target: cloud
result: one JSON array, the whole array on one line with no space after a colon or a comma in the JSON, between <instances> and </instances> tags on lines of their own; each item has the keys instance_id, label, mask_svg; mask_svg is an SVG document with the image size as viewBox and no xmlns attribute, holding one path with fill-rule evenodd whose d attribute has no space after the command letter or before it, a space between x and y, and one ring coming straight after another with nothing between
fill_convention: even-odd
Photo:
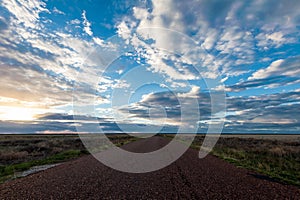
<instances>
[{"instance_id":1,"label":"cloud","mask_svg":"<svg viewBox=\"0 0 300 200\"><path fill-rule=\"evenodd\" d=\"M72 24L75 25L73 24L77 25L81 23L79 19L74 19L70 21L70 24Z\"/></svg>"},{"instance_id":2,"label":"cloud","mask_svg":"<svg viewBox=\"0 0 300 200\"><path fill-rule=\"evenodd\" d=\"M77 131L76 127L80 126L84 126L93 130L94 127L99 125L105 132L113 133L126 131L127 132L135 132L139 130L146 132L150 130L161 130L163 132L176 132L180 126L181 108L179 102L174 93L168 92L162 92L160 93L154 93L144 96L140 102L131 104L128 108L120 108L119 112L128 112L123 109L129 109L130 115L126 115L127 117L126 121L119 121L110 117L100 118L90 117L82 115L71 115L59 113L52 113L40 115L36 121L25 122L0 121L1 127L1 133L29 133L54 132L60 132L64 131L73 132ZM269 95L242 97L227 97L227 113L223 132L236 133L297 133L300 128L299 116L300 102L300 91L294 91L286 93L280 93ZM195 121L195 106L191 106L192 99L197 99L199 109L201 114L198 124L199 128L198 131L202 133L206 133L208 124L218 120L217 115L213 115L211 119L210 94L201 92L197 93L195 88L186 93L194 93L194 96L184 98L183 104L187 106L185 112L189 113L189 118L184 119L183 123ZM137 125L140 129L136 129ZM182 92L177 94L183 94Z\"/></svg>"},{"instance_id":3,"label":"cloud","mask_svg":"<svg viewBox=\"0 0 300 200\"><path fill-rule=\"evenodd\" d=\"M295 84L299 82L299 78L295 77L279 76L274 76L270 77L261 79L258 79L243 81L234 85L228 86L226 88L227 91L232 91L236 92L244 90L251 88L269 88L287 85L291 84Z\"/></svg>"},{"instance_id":4,"label":"cloud","mask_svg":"<svg viewBox=\"0 0 300 200\"><path fill-rule=\"evenodd\" d=\"M300 71L300 66L299 64L300 60L300 56L296 56L294 57L290 57L284 60L285 59L280 59L272 62L268 67L260 69L254 72L246 81L242 81L234 85L227 87L230 89L228 90L237 91L243 90L248 88L271 87L276 87L285 85L289 85L299 83Z\"/></svg>"},{"instance_id":5,"label":"cloud","mask_svg":"<svg viewBox=\"0 0 300 200\"><path fill-rule=\"evenodd\" d=\"M232 122L234 126L236 122L252 124L260 123L263 124L269 123L270 125L275 124L273 125L279 124L282 126L287 125L289 129L294 126L294 128L299 128L299 122L298 118L299 114L298 110L299 108L300 92L289 92L287 93L277 93L277 94L248 97L232 97L227 100L227 108L230 113L234 113L227 117L228 123ZM285 130L288 131L288 129Z\"/></svg>"},{"instance_id":6,"label":"cloud","mask_svg":"<svg viewBox=\"0 0 300 200\"><path fill-rule=\"evenodd\" d=\"M84 10L82 14L83 23L84 27L84 31L90 36L94 35L93 34L92 30L91 29L91 24L87 19L86 15L86 11Z\"/></svg>"},{"instance_id":7,"label":"cloud","mask_svg":"<svg viewBox=\"0 0 300 200\"><path fill-rule=\"evenodd\" d=\"M167 91L169 92L151 93L143 96L141 101L132 104L127 107L120 108L120 111L127 115L128 113L130 118L135 119L145 119L147 124L155 124L175 126L184 126L182 127L196 126L199 120L210 120L212 116L217 113L211 113L210 102L210 94L201 92L199 87L195 86L191 88L191 90L185 93L183 92L175 92Z\"/></svg>"},{"instance_id":8,"label":"cloud","mask_svg":"<svg viewBox=\"0 0 300 200\"><path fill-rule=\"evenodd\" d=\"M275 61L270 64L267 68L263 69L261 69L252 74L252 76L247 80L250 80L266 78L274 76L280 76L299 77L300 75L300 63L299 65L300 60L300 56L295 56L297 57L291 57L285 60L281 59Z\"/></svg>"},{"instance_id":9,"label":"cloud","mask_svg":"<svg viewBox=\"0 0 300 200\"><path fill-rule=\"evenodd\" d=\"M191 90L189 92L185 93L181 93L181 95L179 92L178 96L182 98L197 98L200 92L200 87L198 86L192 86Z\"/></svg>"},{"instance_id":10,"label":"cloud","mask_svg":"<svg viewBox=\"0 0 300 200\"><path fill-rule=\"evenodd\" d=\"M300 114L298 111L300 107L300 94L298 90L293 92L281 93L268 95L237 97L231 96L226 97L227 111L225 122L224 132L257 133L270 133L284 131L284 133L295 132L300 129L300 123L298 119L300 119ZM177 93L167 92L153 93L143 96L142 100L129 106L120 109L121 112L127 113L127 117L134 120L140 119L144 119L145 123L154 124L158 123L176 126L180 126L189 122L195 122L195 118L198 118L199 133L207 131L207 125L221 119L217 113L211 113L210 94L194 88L186 93ZM187 105L185 112L189 114L186 119L181 119L182 108L182 104ZM180 105L178 97L184 95L184 99ZM195 116L195 109L199 108L200 116ZM194 106L192 99L196 99L198 104L199 105Z\"/></svg>"},{"instance_id":11,"label":"cloud","mask_svg":"<svg viewBox=\"0 0 300 200\"><path fill-rule=\"evenodd\" d=\"M18 2L14 1L4 1L0 4L7 10L7 18L0 18L0 26L4 27L0 33L0 51L2 52L0 56L0 95L1 105L13 107L22 107L30 109L34 113L39 114L41 110L44 112L57 112L57 107L70 105L73 99L80 101L80 104L90 104L89 99L94 99L97 93L98 88L94 82L99 78L98 74L102 71L101 64L101 52L95 48L100 46L105 47L104 41L97 37L93 37L89 39L83 39L79 36L75 36L59 28L53 28L51 22L44 20L47 16L51 14L46 8L46 3L39 1L20 1ZM125 87L127 84L113 79L114 83L107 87ZM80 95L73 95L74 86L80 86L85 88ZM99 104L108 103L107 98L98 95L95 102ZM91 25L87 20L84 11L84 24L89 26ZM77 25L79 20L75 20L71 24ZM40 17L41 13L45 17ZM80 78L77 76L80 72Z\"/></svg>"},{"instance_id":12,"label":"cloud","mask_svg":"<svg viewBox=\"0 0 300 200\"><path fill-rule=\"evenodd\" d=\"M265 78L269 77L269 76L277 73L278 74L280 68L279 68L284 61L283 59L278 59L280 60L277 60L271 63L272 64L265 69L261 69L252 74L252 76L248 78L248 80L259 79Z\"/></svg>"},{"instance_id":13,"label":"cloud","mask_svg":"<svg viewBox=\"0 0 300 200\"><path fill-rule=\"evenodd\" d=\"M60 10L58 10L55 6L53 9L53 12L61 15L67 15L65 13Z\"/></svg>"},{"instance_id":14,"label":"cloud","mask_svg":"<svg viewBox=\"0 0 300 200\"><path fill-rule=\"evenodd\" d=\"M147 64L150 65L149 69L155 73L161 74L168 77L172 80L188 80L197 79L198 77L187 68L183 68L181 67L188 64L181 58L178 58L161 50L164 49L170 52L181 54L191 48L191 41L188 41L189 44L181 42L187 39L179 34L162 29L161 27L176 26L179 28L179 21L172 21L174 15L179 18L180 13L173 13L177 11L173 9L173 2L169 1L162 3L158 1L153 1L153 9L151 13L147 9L136 7L133 8L133 18L122 21L117 25L118 33L120 37L128 41L133 47L138 54L138 56L146 60ZM149 44L146 40L153 40L153 42ZM131 31L136 29L136 33ZM187 45L184 48L183 45Z\"/></svg>"},{"instance_id":15,"label":"cloud","mask_svg":"<svg viewBox=\"0 0 300 200\"><path fill-rule=\"evenodd\" d=\"M40 115L38 119L33 121L17 121L0 121L1 131L0 129L0 134L6 133L13 134L28 133L35 134L33 133L42 134L40 133L49 134L68 134L87 133L86 130L89 130L88 133L96 133L101 129L106 133L124 133L124 130L119 127L125 128L126 133L137 133L136 126L141 127L142 132L150 133L147 131L157 129L162 131L160 132L175 132L177 128L174 126L166 126L162 127L153 125L146 125L142 123L136 123L134 124L126 122L117 122L110 118L100 118L90 117L82 115L72 115L57 113L49 113L47 114ZM99 127L96 130L95 127Z\"/></svg>"},{"instance_id":16,"label":"cloud","mask_svg":"<svg viewBox=\"0 0 300 200\"><path fill-rule=\"evenodd\" d=\"M4 6L13 16L18 22L19 24L23 23L25 27L34 28L38 27L37 26L37 22L39 18L39 14L42 12L48 12L49 14L49 10L45 9L46 5L44 2L38 1L31 1L29 2L25 0L18 0L20 1L12 0L3 0L2 2L2 6Z\"/></svg>"},{"instance_id":17,"label":"cloud","mask_svg":"<svg viewBox=\"0 0 300 200\"><path fill-rule=\"evenodd\" d=\"M161 58L154 47L162 47L171 52L188 52L185 56L189 62L195 66L204 66L201 75L206 78L215 78L219 72L228 76L239 76L248 72L257 59L265 49L274 49L290 43L296 41L299 36L297 26L300 23L298 19L300 15L297 11L300 6L299 2L295 2L286 4L276 4L272 1L254 1L250 2L230 1L205 1L207 0L185 2L174 0L165 1L163 4L159 1L152 0L152 9L146 9L142 7L133 7L131 16L127 14L117 27L119 35L133 44L136 49L142 48L147 49L147 54L139 54L139 56L146 58L151 70L156 73L160 73L169 76L172 80L176 80L176 77L190 77L185 80L195 79L198 75L188 76L180 71L178 72L174 66L161 62ZM190 36L191 39L195 41L209 52L190 52L194 48L193 46L185 45L186 40L181 40L173 34L167 34L162 30L156 28L162 27L180 32ZM143 37L148 39L152 38L155 42L149 45L135 39L130 41L128 38L135 38L134 30ZM143 28L153 28L146 31L143 33ZM256 46L263 48L255 50ZM181 58L181 65L185 64Z\"/></svg>"},{"instance_id":18,"label":"cloud","mask_svg":"<svg viewBox=\"0 0 300 200\"><path fill-rule=\"evenodd\" d=\"M299 103L300 101L300 93L295 91L294 92L280 93L270 95L266 95L245 97L230 97L227 101L227 107L228 113L232 113L226 117L227 122L223 131L229 133L227 132L236 133L282 133L280 134L289 133L298 133L300 126L299 120L300 114L298 111L300 107Z\"/></svg>"},{"instance_id":19,"label":"cloud","mask_svg":"<svg viewBox=\"0 0 300 200\"><path fill-rule=\"evenodd\" d=\"M152 93L144 96L143 100L130 105L130 119L105 119L103 126L112 131L120 131L114 121L118 121L134 131L134 122L142 127L143 123L148 123L155 127L166 119L166 126L162 130L175 130L180 123L180 108L175 97L182 98L182 102L188 107L187 112L191 115L182 123L187 123L195 117L193 107L195 100L201 114L199 125L205 127L211 122L210 97L197 86L192 87L190 91L186 91L188 83L201 81L201 76L207 79L215 79L221 74L223 80L233 85L225 86L216 85L214 90L241 91L251 88L267 88L299 84L299 67L300 59L295 50L298 46L300 18L300 1L290 1L283 3L275 3L271 0L261 1L222 1L208 0L190 1L170 0L164 1L154 0L150 2L135 4L128 2L117 6L118 2L111 3L120 13L115 14L115 22L116 34L125 41L120 48L131 49L135 63L144 63L147 69L165 80L164 87L171 87L175 92ZM47 1L3 0L0 8L5 17L0 17L0 102L2 106L31 108L37 112L59 112L58 107L70 105L73 96L83 108L97 95L96 103L105 104L111 102L107 92L117 88L130 88L130 83L108 75L99 80L99 84L95 84L111 57L105 57L104 52L113 52L118 44L108 44L105 39L92 31L93 20L87 18L89 10L82 10L81 16L73 16L60 24L67 24L67 27L55 26L53 15L64 14L55 7L51 11L46 8ZM286 129L296 131L300 123L288 115L288 111L298 116L295 112L298 108L298 90L294 90L294 94L289 92L271 95L263 95L255 97L228 97L229 113L226 124L227 130L244 130L251 131L251 125L262 132L264 126L272 130ZM31 124L24 130L51 131L74 131L75 126L68 123L43 119L38 125ZM21 125L10 122L11 126L21 132ZM74 86L81 93L77 96L72 93ZM125 113L125 107L119 107L119 111ZM123 68L122 75L126 74L128 68ZM11 129L3 122L6 131ZM219 117L214 113L214 120ZM254 65L258 69L253 72Z\"/></svg>"},{"instance_id":20,"label":"cloud","mask_svg":"<svg viewBox=\"0 0 300 200\"><path fill-rule=\"evenodd\" d=\"M62 79L51 77L45 73L30 69L13 67L11 66L1 65L0 72L1 70L1 77L0 81L1 97L13 99L21 105L25 106L29 106L30 103L38 107L49 107L62 104L69 103L72 101L71 93L72 85Z\"/></svg>"},{"instance_id":21,"label":"cloud","mask_svg":"<svg viewBox=\"0 0 300 200\"><path fill-rule=\"evenodd\" d=\"M5 18L0 16L0 31L2 31L6 29L7 29L8 25L5 19Z\"/></svg>"}]
</instances>

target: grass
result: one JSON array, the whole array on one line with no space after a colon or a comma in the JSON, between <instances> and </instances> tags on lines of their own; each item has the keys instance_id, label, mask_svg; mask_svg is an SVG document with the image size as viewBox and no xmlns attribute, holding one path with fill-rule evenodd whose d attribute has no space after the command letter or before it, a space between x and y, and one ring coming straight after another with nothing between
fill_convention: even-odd
<instances>
[{"instance_id":1,"label":"grass","mask_svg":"<svg viewBox=\"0 0 300 200\"><path fill-rule=\"evenodd\" d=\"M233 138L229 138L221 137L213 149L211 154L216 156L239 167L243 167L267 176L282 183L294 185L300 187L300 141L298 140L283 141L271 139L240 138L237 137ZM202 136L197 136L191 147L194 148L199 149L203 141L204 137Z\"/></svg>"},{"instance_id":2,"label":"grass","mask_svg":"<svg viewBox=\"0 0 300 200\"><path fill-rule=\"evenodd\" d=\"M286 184L294 185L300 187L300 137L296 138L294 137L289 139L289 136L281 137L282 139L278 139L279 137L268 137L258 136L257 138L253 137L237 136L233 137L221 136L210 154L214 155L239 167L246 168L273 179L274 180ZM196 136L190 147L199 150L204 140L204 136ZM190 136L183 136L179 141L185 143L185 138ZM173 140L174 135L162 135Z\"/></svg>"},{"instance_id":3,"label":"grass","mask_svg":"<svg viewBox=\"0 0 300 200\"><path fill-rule=\"evenodd\" d=\"M77 136L57 136L47 135L43 136L39 135L36 136L32 135L0 135L0 166L4 167L3 166L15 164L31 161L37 160L41 160L54 155L59 154L66 151L77 150L85 150L85 149L79 137Z\"/></svg>"},{"instance_id":4,"label":"grass","mask_svg":"<svg viewBox=\"0 0 300 200\"><path fill-rule=\"evenodd\" d=\"M77 158L83 155L89 154L85 147L82 143L78 135L68 135L64 136L60 135L0 135L0 184L10 179L14 178L16 173L28 170L32 167L36 166L59 163L72 159ZM108 136L112 143L113 143L117 146L121 146L137 139L124 134L122 135L112 135ZM91 140L94 140L93 136ZM98 142L97 140L94 141Z\"/></svg>"},{"instance_id":5,"label":"grass","mask_svg":"<svg viewBox=\"0 0 300 200\"><path fill-rule=\"evenodd\" d=\"M211 153L212 154L237 166L249 169L257 172L261 174L266 175L283 183L300 186L300 139L287 141L271 139L262 139L231 137L221 137ZM27 170L34 166L58 163L75 158L88 153L77 136L22 136L4 135L0 137L0 183L6 180L13 178L15 172L19 172ZM138 139L125 135L110 136L110 140L118 147ZM191 148L199 149L203 141L204 136L196 136ZM161 136L173 138L175 135L163 135Z\"/></svg>"},{"instance_id":6,"label":"grass","mask_svg":"<svg viewBox=\"0 0 300 200\"><path fill-rule=\"evenodd\" d=\"M248 151L240 149L239 150L231 148L221 148L215 147L212 152L212 154L217 156L227 161L236 165L237 166L247 168L268 176L278 181L293 185L300 186L300 164L299 155L292 154L284 155L273 154L272 152L268 151L263 151L257 152L256 150L252 151Z\"/></svg>"},{"instance_id":7,"label":"grass","mask_svg":"<svg viewBox=\"0 0 300 200\"><path fill-rule=\"evenodd\" d=\"M4 182L4 181L12 178L16 172L20 172L25 171L29 169L34 166L44 165L51 164L59 163L65 161L75 158L79 157L79 156L88 154L88 152L84 150L68 150L46 158L45 159L28 161L29 162L24 162L16 164L13 164L4 166L0 166L0 182Z\"/></svg>"}]
</instances>

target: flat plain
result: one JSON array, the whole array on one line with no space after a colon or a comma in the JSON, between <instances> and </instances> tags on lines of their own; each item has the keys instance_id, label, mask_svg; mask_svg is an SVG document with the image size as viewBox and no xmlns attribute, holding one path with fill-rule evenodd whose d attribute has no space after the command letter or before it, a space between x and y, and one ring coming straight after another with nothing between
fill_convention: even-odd
<instances>
[{"instance_id":1,"label":"flat plain","mask_svg":"<svg viewBox=\"0 0 300 200\"><path fill-rule=\"evenodd\" d=\"M61 165L21 178L7 181L0 185L0 194L3 199L42 199L47 197L55 199L67 199L71 198L80 199L86 198L93 199L101 198L126 199L153 199L170 197L176 199L180 198L201 199L209 199L213 198L230 199L234 198L243 199L299 199L300 195L299 184L300 158L300 143L297 136L293 138L281 137L283 139L228 136L222 136L209 156L199 160L197 151L203 140L204 136L197 136L190 149L179 159L169 166L158 171L144 174L132 174L120 172L109 168L99 162L90 155L86 155L87 151L78 136L13 136L1 136L1 152L20 152L27 151L20 156L8 158L6 153L1 153L0 162L4 168L26 163L46 160L50 158L56 162L65 162ZM132 137L124 135L120 136L115 135L113 141L124 149L135 152L150 152L167 144L173 135L162 135L136 141L132 140ZM41 149L30 152L24 148L38 146ZM60 160L53 159L58 155L65 157ZM65 153L70 152L79 151L79 154ZM61 148L59 152L56 148Z\"/></svg>"}]
</instances>

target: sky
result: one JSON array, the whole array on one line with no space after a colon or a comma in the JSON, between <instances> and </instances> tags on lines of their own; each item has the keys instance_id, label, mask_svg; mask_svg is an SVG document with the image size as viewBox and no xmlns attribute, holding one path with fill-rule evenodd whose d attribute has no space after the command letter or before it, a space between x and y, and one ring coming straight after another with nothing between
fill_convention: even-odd
<instances>
[{"instance_id":1,"label":"sky","mask_svg":"<svg viewBox=\"0 0 300 200\"><path fill-rule=\"evenodd\" d=\"M240 1L236 0L186 0L140 0L132 1L114 0L110 1L100 0L0 0L0 133L72 133L103 132L107 133L128 132L157 132L175 133L179 131L190 133L203 133L215 131L225 133L281 133L300 134L300 1L296 0L281 1L267 0Z\"/></svg>"}]
</instances>

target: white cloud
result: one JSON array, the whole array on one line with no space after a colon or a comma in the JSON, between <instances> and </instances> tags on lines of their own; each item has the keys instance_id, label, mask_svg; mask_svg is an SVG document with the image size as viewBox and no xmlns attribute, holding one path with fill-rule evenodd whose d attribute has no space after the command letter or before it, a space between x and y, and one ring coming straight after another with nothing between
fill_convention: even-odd
<instances>
[{"instance_id":1,"label":"white cloud","mask_svg":"<svg viewBox=\"0 0 300 200\"><path fill-rule=\"evenodd\" d=\"M272 40L277 43L281 43L285 41L285 39L283 37L283 33L279 32L274 32L276 33L268 34L267 33L266 38Z\"/></svg>"},{"instance_id":2,"label":"white cloud","mask_svg":"<svg viewBox=\"0 0 300 200\"><path fill-rule=\"evenodd\" d=\"M70 23L70 24L74 24L72 25L76 24L77 25L81 23L79 19L73 19L75 20L71 20Z\"/></svg>"},{"instance_id":3,"label":"white cloud","mask_svg":"<svg viewBox=\"0 0 300 200\"><path fill-rule=\"evenodd\" d=\"M55 6L53 9L53 12L58 14L65 15L67 15L65 13L60 10L58 10Z\"/></svg>"},{"instance_id":4,"label":"white cloud","mask_svg":"<svg viewBox=\"0 0 300 200\"><path fill-rule=\"evenodd\" d=\"M216 41L219 33L218 32L216 29L212 29L208 31L205 39L202 45L203 45L205 49L210 50L214 47Z\"/></svg>"},{"instance_id":5,"label":"white cloud","mask_svg":"<svg viewBox=\"0 0 300 200\"><path fill-rule=\"evenodd\" d=\"M226 87L226 86L222 84L223 85L218 85L214 88L211 89L215 91L219 91L224 92L222 91L230 92L231 90L231 89Z\"/></svg>"},{"instance_id":6,"label":"white cloud","mask_svg":"<svg viewBox=\"0 0 300 200\"><path fill-rule=\"evenodd\" d=\"M147 64L150 64L149 70L162 76L166 79L166 83L177 89L187 87L185 80L192 80L199 79L199 75L192 69L191 65L195 66L204 78L216 78L220 70L225 77L221 82L230 76L237 76L249 71L253 63L258 61L268 62L274 55L261 54L263 49L275 49L288 43L298 41L299 35L299 1L289 2L282 4L275 4L271 1L255 1L248 3L237 1L185 1L169 0L165 1L153 0L153 9L147 9L139 7L133 8L133 16L124 16L123 20L116 25L119 36L132 44L140 57L146 59ZM83 22L83 31L87 34L89 39L84 39L61 30L48 30L44 18L40 18L40 13L49 13L45 2L24 0L2 0L1 4L10 14L7 19L0 17L1 28L0 35L0 51L3 58L0 63L0 84L1 94L0 103L11 106L23 105L29 107L35 104L41 107L51 108L55 106L68 104L71 100L72 82L76 80L85 87L82 96L82 102L91 103L86 100L91 98L95 90L105 92L113 88L124 88L129 87L129 83L103 77L98 88L94 83L102 69L101 52L96 51L92 56L88 53L95 47L107 45L101 36L94 36L91 23L87 18L86 10L82 14L82 22L76 18L68 23L71 28ZM287 59L275 61L264 69L260 69L252 74L248 81L267 78L274 76L285 76L292 77L293 82L300 74L300 57L292 57ZM180 94L183 98L196 97L200 89L194 86L191 91ZM107 98L100 97L96 100L100 104L109 102ZM221 85L217 85L215 90L230 90ZM149 101L156 96L152 94L145 99ZM55 8L51 12L64 14ZM78 80L76 77L79 67L81 71ZM177 35L170 30L178 31ZM268 59L263 59L259 57L261 55ZM215 9L219 12L209 12ZM278 82L270 86L277 86Z\"/></svg>"},{"instance_id":7,"label":"white cloud","mask_svg":"<svg viewBox=\"0 0 300 200\"><path fill-rule=\"evenodd\" d=\"M93 41L100 46L104 46L105 43L104 40L101 39L97 37L93 37Z\"/></svg>"},{"instance_id":8,"label":"white cloud","mask_svg":"<svg viewBox=\"0 0 300 200\"><path fill-rule=\"evenodd\" d=\"M171 34L166 34L165 30L157 28L160 27L181 32L190 36L191 39L195 41L207 50L219 50L218 54L214 53L204 53L202 54L198 52L190 53L186 56L188 61L194 65L203 66L203 71L201 75L207 78L216 78L219 72L229 76L238 76L249 71L250 66L254 63L256 58L260 52L255 51L256 46L268 48L276 48L293 41L297 38L295 26L296 21L291 20L296 18L297 14L296 10L289 4L282 6L274 5L269 1L262 3L257 1L247 4L237 1L218 3L214 2L198 1L181 2L176 0L163 2L152 0L153 7L151 10L137 7L133 8L133 16L126 16L123 21L119 23L118 30L119 35L127 40L139 45L148 52L152 49L151 55L139 55L154 58L148 60L150 64L158 62L160 65L159 56L154 53L156 48L163 48L171 52L190 52L194 47L190 44L186 45L184 41ZM161 65L160 69L154 66L151 69L155 72L165 74L169 73L173 80L178 74L173 71L169 67L176 69L176 67L168 65ZM139 35L145 39L151 37L155 40L155 44L144 46L137 42L133 30L136 30ZM289 21L289 26L285 23L279 23L282 17L279 13L283 14ZM216 7L220 9L219 15L207 11L211 8L214 9ZM276 26L269 24L271 18L264 13L271 12L272 20L276 22ZM256 17L258 14L262 15L261 20ZM275 27L279 30L282 29L282 31L274 31ZM274 12L269 8L274 6ZM226 16L224 20L221 16ZM254 29L258 29L258 34ZM132 42L127 39L132 38ZM241 11L245 14L240 15ZM189 32L193 32L192 36Z\"/></svg>"},{"instance_id":9,"label":"white cloud","mask_svg":"<svg viewBox=\"0 0 300 200\"><path fill-rule=\"evenodd\" d=\"M2 102L1 105L5 104L8 106L19 106L30 107L35 106L41 108L49 108L52 106L69 103L72 102L72 86L67 84L63 81L53 79L45 74L31 69L21 68L16 68L15 66L11 66L1 65L0 71L1 71L0 87L2 100L7 102Z\"/></svg>"},{"instance_id":10,"label":"white cloud","mask_svg":"<svg viewBox=\"0 0 300 200\"><path fill-rule=\"evenodd\" d=\"M289 33L284 34L283 32L279 31L277 32L262 32L256 36L256 38L258 43L257 44L258 46L263 48L266 50L273 47L278 48L285 44L287 44L291 43L295 41L295 39L284 35L288 35Z\"/></svg>"},{"instance_id":11,"label":"white cloud","mask_svg":"<svg viewBox=\"0 0 300 200\"><path fill-rule=\"evenodd\" d=\"M148 18L149 16L149 14L147 10L143 8L135 7L133 9L133 13L136 19L143 20Z\"/></svg>"},{"instance_id":12,"label":"white cloud","mask_svg":"<svg viewBox=\"0 0 300 200\"><path fill-rule=\"evenodd\" d=\"M247 79L249 80L262 79L274 76L280 76L299 77L300 75L300 67L299 63L300 59L300 56L295 56L297 57L291 57L284 60L282 59L277 60L272 62L268 67L264 69L260 69L252 74L253 75Z\"/></svg>"},{"instance_id":13,"label":"white cloud","mask_svg":"<svg viewBox=\"0 0 300 200\"><path fill-rule=\"evenodd\" d=\"M124 21L121 22L121 23L117 25L117 34L121 36L121 37L125 39L129 39L131 35L131 28L133 27L129 27L127 23ZM133 26L132 24L131 26Z\"/></svg>"},{"instance_id":14,"label":"white cloud","mask_svg":"<svg viewBox=\"0 0 300 200\"><path fill-rule=\"evenodd\" d=\"M200 89L200 87L198 86L192 86L190 91L186 93L179 93L178 96L182 98L195 98L199 97Z\"/></svg>"},{"instance_id":15,"label":"white cloud","mask_svg":"<svg viewBox=\"0 0 300 200\"><path fill-rule=\"evenodd\" d=\"M81 97L82 103L90 103L83 100L93 98L96 85L93 83L99 78L97 74L101 71L101 59L98 51L91 52L96 47L100 45L105 46L104 41L97 37L93 37L88 41L64 32L61 30L47 30L47 23L38 17L41 12L49 12L45 7L45 3L38 1L21 1L18 3L13 0L11 1L3 1L2 5L11 13L12 17L7 23L6 29L0 32L0 43L6 45L1 45L0 80L1 98L13 99L15 102L2 102L1 105L18 106L29 107L33 105L51 110L56 106L61 105L67 105L72 103L72 93L74 80L78 82L77 84L86 84ZM99 97L97 103L101 104L107 102L106 98ZM84 24L90 27L90 23L87 20L85 15ZM81 68L80 78L77 77L79 68ZM78 24L78 20L74 20L70 23ZM125 85L119 82L120 87Z\"/></svg>"},{"instance_id":16,"label":"white cloud","mask_svg":"<svg viewBox=\"0 0 300 200\"><path fill-rule=\"evenodd\" d=\"M164 17L170 18L170 21L174 16L174 11L172 8L172 1L162 2L156 0L153 4L153 10L150 14L146 9L136 7L133 8L134 20L126 18L117 25L117 32L119 36L126 40L126 42L134 46L135 50L138 52L138 56L145 58L147 63L151 65L149 68L152 72L164 75L174 80L190 80L199 78L195 74L191 73L188 68L182 67L187 63L181 58L177 58L172 55L172 53L186 52L191 48L190 44L182 42L187 39L182 37L179 33L169 32L165 29L159 28L165 26ZM152 39L156 42L149 44L144 41L148 39ZM165 60L171 60L173 64L171 65L166 63ZM178 20L174 22L177 26L179 22ZM133 33L133 30L137 30L137 34ZM139 19L139 23L135 21ZM168 7L164 4L170 5Z\"/></svg>"},{"instance_id":17,"label":"white cloud","mask_svg":"<svg viewBox=\"0 0 300 200\"><path fill-rule=\"evenodd\" d=\"M277 60L271 63L271 65L270 65L265 69L261 69L252 74L252 76L247 79L249 80L258 79L262 79L268 77L273 74L275 73L279 73L277 72L280 71L280 68L279 68L284 61L283 59L278 59L280 60Z\"/></svg>"},{"instance_id":18,"label":"white cloud","mask_svg":"<svg viewBox=\"0 0 300 200\"><path fill-rule=\"evenodd\" d=\"M82 14L83 23L84 27L83 29L85 32L86 33L90 36L94 35L93 34L93 33L91 29L91 24L87 19L86 15L86 11L84 10Z\"/></svg>"},{"instance_id":19,"label":"white cloud","mask_svg":"<svg viewBox=\"0 0 300 200\"><path fill-rule=\"evenodd\" d=\"M36 28L37 26L37 21L39 18L39 14L42 12L48 12L50 11L45 8L46 4L44 2L40 1L36 1L30 0L31 1L23 0L18 0L20 1L12 0L2 0L2 5L7 8L10 13L13 14L19 24L25 23L24 24L24 26L27 27L32 28Z\"/></svg>"}]
</instances>

